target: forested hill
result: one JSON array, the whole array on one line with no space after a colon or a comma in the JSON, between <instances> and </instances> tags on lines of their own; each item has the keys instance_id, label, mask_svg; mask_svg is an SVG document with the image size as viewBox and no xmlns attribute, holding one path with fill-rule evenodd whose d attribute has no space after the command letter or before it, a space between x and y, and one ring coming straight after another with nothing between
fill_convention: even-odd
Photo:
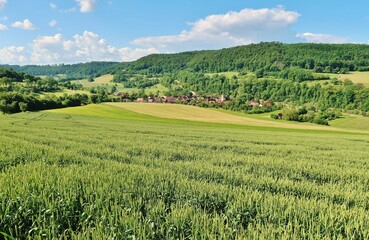
<instances>
[{"instance_id":1,"label":"forested hill","mask_svg":"<svg viewBox=\"0 0 369 240\"><path fill-rule=\"evenodd\" d=\"M46 65L42 66L32 65L21 66L17 65L0 65L0 68L11 68L16 71L34 75L41 75L54 76L62 74L71 79L84 78L87 76L97 76L109 73L114 73L116 69L123 69L129 72L139 72L145 74L159 74L176 72L183 70L206 73L210 72L245 71L251 71L278 72L289 67L293 66L305 69L309 69L319 72L332 73L352 71L369 71L369 45L363 44L315 44L309 43L285 44L274 42L241 46L218 50L211 50L187 52L172 54L155 54L144 57L136 61L127 63L109 62L94 62L74 64Z\"/></svg>"},{"instance_id":2,"label":"forested hill","mask_svg":"<svg viewBox=\"0 0 369 240\"><path fill-rule=\"evenodd\" d=\"M23 72L27 74L41 76L39 75L51 76L55 76L59 74L65 75L71 78L83 78L87 76L98 76L112 72L121 64L117 62L90 62L88 63L70 64L48 65L39 66L35 65L28 65L24 66L14 65L0 65L0 68L11 68L18 72Z\"/></svg>"},{"instance_id":3,"label":"forested hill","mask_svg":"<svg viewBox=\"0 0 369 240\"><path fill-rule=\"evenodd\" d=\"M131 71L140 71L144 73L165 73L174 72L180 70L186 70L198 72L250 71L263 70L268 72L281 70L293 66L314 70L317 72L325 72L336 73L339 71L369 71L369 45L361 44L313 44L309 43L287 44L272 42L270 43L260 43L218 50L207 51L187 52L176 54L156 54L145 57L131 63L124 63L121 68Z\"/></svg>"}]
</instances>

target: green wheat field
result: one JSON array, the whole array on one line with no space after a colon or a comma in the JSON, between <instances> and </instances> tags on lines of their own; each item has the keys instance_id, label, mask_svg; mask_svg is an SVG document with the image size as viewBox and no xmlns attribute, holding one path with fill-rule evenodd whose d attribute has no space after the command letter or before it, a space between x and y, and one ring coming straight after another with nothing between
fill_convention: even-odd
<instances>
[{"instance_id":1,"label":"green wheat field","mask_svg":"<svg viewBox=\"0 0 369 240\"><path fill-rule=\"evenodd\" d=\"M24 113L0 117L0 232L9 239L136 239L369 239L369 135L365 133L307 128L287 128L264 124L251 124L225 123L213 121L216 115L209 114L209 122L175 118L176 112L172 110L173 118L153 116L153 112L149 114L137 113L130 105L129 109L113 105L90 105L82 107L32 113Z\"/></svg>"}]
</instances>

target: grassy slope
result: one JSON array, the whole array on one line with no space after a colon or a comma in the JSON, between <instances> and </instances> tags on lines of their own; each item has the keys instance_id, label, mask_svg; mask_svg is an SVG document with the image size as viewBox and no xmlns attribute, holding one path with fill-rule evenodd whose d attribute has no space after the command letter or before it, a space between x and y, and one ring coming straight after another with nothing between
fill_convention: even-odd
<instances>
[{"instance_id":1,"label":"grassy slope","mask_svg":"<svg viewBox=\"0 0 369 240\"><path fill-rule=\"evenodd\" d=\"M334 131L369 132L369 128L365 129L366 128L359 129L346 127L342 128L338 125L333 127L331 126L322 126L314 124L293 122L278 120L273 120L269 118L270 114L254 115L249 115L228 111L212 109L207 109L190 106L172 104L154 104L144 103L140 104L134 103L106 103L106 105L122 108L126 110L155 117L203 122L210 123L224 123L246 125L250 126L269 127L292 129Z\"/></svg>"},{"instance_id":2,"label":"grassy slope","mask_svg":"<svg viewBox=\"0 0 369 240\"><path fill-rule=\"evenodd\" d=\"M65 94L71 95L79 93L77 94L85 94L90 95L92 94L88 91L82 90L76 90L64 89L61 91L55 92L49 93L51 92L45 92L39 95L44 96L48 95L63 96Z\"/></svg>"},{"instance_id":3,"label":"grassy slope","mask_svg":"<svg viewBox=\"0 0 369 240\"><path fill-rule=\"evenodd\" d=\"M88 88L100 86L113 86L115 83L112 82L113 78L113 75L107 74L108 75L104 75L97 78L95 78L94 82L88 82L87 79L83 80L77 80L73 82L78 82L82 84L84 87Z\"/></svg>"},{"instance_id":4,"label":"grassy slope","mask_svg":"<svg viewBox=\"0 0 369 240\"><path fill-rule=\"evenodd\" d=\"M357 115L344 115L343 117L330 122L331 125L338 128L350 129L354 129L358 130L367 131L369 128L369 118Z\"/></svg>"}]
</instances>

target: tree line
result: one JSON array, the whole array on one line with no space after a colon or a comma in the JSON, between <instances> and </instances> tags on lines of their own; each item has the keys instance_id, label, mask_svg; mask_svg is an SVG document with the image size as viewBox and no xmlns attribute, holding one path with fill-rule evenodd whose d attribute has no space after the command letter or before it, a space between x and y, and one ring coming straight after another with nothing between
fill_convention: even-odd
<instances>
[{"instance_id":1,"label":"tree line","mask_svg":"<svg viewBox=\"0 0 369 240\"><path fill-rule=\"evenodd\" d=\"M0 69L0 111L6 114L10 114L25 111L34 111L59 108L79 106L88 104L109 101L109 94L107 90L103 88L99 89L89 95L85 94L71 94L73 95L64 94L61 96L56 96L52 94L65 88L68 89L77 90L82 89L82 85L77 83L65 82L57 81L56 79L48 77L42 78L23 73L19 73L11 69Z\"/></svg>"},{"instance_id":2,"label":"tree line","mask_svg":"<svg viewBox=\"0 0 369 240\"><path fill-rule=\"evenodd\" d=\"M23 66L15 65L0 65L0 68L6 68L11 69L20 73L38 76L50 76L65 75L60 79L66 81L70 80L83 79L89 76L99 77L99 76L113 72L120 64L116 62L90 62L88 63L68 64L46 65L41 66L37 65L27 65Z\"/></svg>"},{"instance_id":3,"label":"tree line","mask_svg":"<svg viewBox=\"0 0 369 240\"><path fill-rule=\"evenodd\" d=\"M269 42L242 46L218 50L186 52L177 54L154 54L140 59L134 62L121 64L120 69L132 72L139 72L147 74L160 74L177 72L181 70L185 70L193 72L207 72L250 71L254 72L261 69L266 72L277 72L290 67L298 67L304 69L312 70L316 72L331 73L354 71L369 71L369 46L365 44L316 44L310 43L288 44L284 44L276 42Z\"/></svg>"}]
</instances>

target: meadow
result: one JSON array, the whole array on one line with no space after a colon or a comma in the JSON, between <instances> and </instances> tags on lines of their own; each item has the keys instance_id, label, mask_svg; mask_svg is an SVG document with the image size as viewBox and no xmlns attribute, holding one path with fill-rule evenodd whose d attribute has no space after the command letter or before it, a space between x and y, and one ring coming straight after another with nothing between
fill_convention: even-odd
<instances>
[{"instance_id":1,"label":"meadow","mask_svg":"<svg viewBox=\"0 0 369 240\"><path fill-rule=\"evenodd\" d=\"M369 72L351 72L348 74L343 74L339 75L339 78L343 80L348 79L352 81L354 83L358 84L358 83L362 84L367 87L369 87Z\"/></svg>"},{"instance_id":2,"label":"meadow","mask_svg":"<svg viewBox=\"0 0 369 240\"><path fill-rule=\"evenodd\" d=\"M336 78L336 79L344 81L346 79L351 81L356 84L362 84L366 87L369 87L369 72L364 72L354 71L346 74L342 74L322 73L315 73L316 75L321 76L328 76L332 79ZM315 81L310 81L309 84L312 85L318 83L331 82L328 80L317 80Z\"/></svg>"},{"instance_id":3,"label":"meadow","mask_svg":"<svg viewBox=\"0 0 369 240\"><path fill-rule=\"evenodd\" d=\"M187 109L190 114L201 110L209 122L178 117L180 110L169 108L177 105L161 105L161 112L167 106L166 116L141 113L143 105L112 105L104 104L39 112L0 116L0 231L20 239L369 239L369 185L368 158L369 135L364 133L331 131L320 129L282 128L276 126L209 120L219 116L204 109ZM228 118L241 116L228 114Z\"/></svg>"},{"instance_id":4,"label":"meadow","mask_svg":"<svg viewBox=\"0 0 369 240\"><path fill-rule=\"evenodd\" d=\"M111 81L113 80L113 75L109 74L108 74L95 78L93 82L89 82L87 79L71 81L73 82L82 84L84 87L89 88L103 86L112 86L115 84Z\"/></svg>"}]
</instances>

